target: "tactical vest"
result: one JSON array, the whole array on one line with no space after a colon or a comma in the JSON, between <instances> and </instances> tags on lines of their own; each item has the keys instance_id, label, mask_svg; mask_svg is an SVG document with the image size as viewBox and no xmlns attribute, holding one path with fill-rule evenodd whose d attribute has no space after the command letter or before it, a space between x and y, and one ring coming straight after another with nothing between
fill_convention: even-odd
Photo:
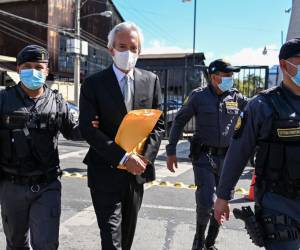
<instances>
[{"instance_id":1,"label":"tactical vest","mask_svg":"<svg viewBox=\"0 0 300 250\"><path fill-rule=\"evenodd\" d=\"M274 111L272 124L272 128L267 140L258 142L259 145L256 158L256 173L257 177L256 190L256 194L259 200L262 196L264 192L273 192L292 199L296 198L300 198L300 115L299 110L292 106L280 87L277 87L262 94L270 105L271 105Z\"/></svg>"},{"instance_id":2,"label":"tactical vest","mask_svg":"<svg viewBox=\"0 0 300 250\"><path fill-rule=\"evenodd\" d=\"M18 91L17 87L11 87L1 94L2 107L0 121L0 165L4 170L9 169L16 174L25 174L37 170L45 172L49 169L54 167L59 164L57 148L58 136L58 132L62 123L62 96L56 91L49 91L43 102L35 112L27 110L24 105L18 109L6 107L13 101L9 98L13 98L20 103L24 104L22 97Z\"/></svg>"}]
</instances>

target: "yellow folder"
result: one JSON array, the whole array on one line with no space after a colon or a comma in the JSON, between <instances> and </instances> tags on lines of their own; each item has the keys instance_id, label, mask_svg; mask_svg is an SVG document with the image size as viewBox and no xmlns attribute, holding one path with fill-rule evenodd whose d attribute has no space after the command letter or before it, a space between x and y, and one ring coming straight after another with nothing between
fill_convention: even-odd
<instances>
[{"instance_id":1,"label":"yellow folder","mask_svg":"<svg viewBox=\"0 0 300 250\"><path fill-rule=\"evenodd\" d=\"M152 109L142 109L138 110L133 110L127 113L127 115L123 119L119 127L117 134L115 138L115 142L120 146L128 153L134 153L141 154L143 150L144 144L151 132L154 128L162 113L160 110ZM125 169L125 166L119 164L118 168Z\"/></svg>"}]
</instances>

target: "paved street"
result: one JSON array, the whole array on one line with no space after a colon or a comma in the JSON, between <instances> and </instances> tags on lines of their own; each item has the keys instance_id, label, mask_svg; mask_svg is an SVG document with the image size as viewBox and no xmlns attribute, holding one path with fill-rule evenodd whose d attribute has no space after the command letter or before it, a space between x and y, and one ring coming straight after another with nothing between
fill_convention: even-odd
<instances>
[{"instance_id":1,"label":"paved street","mask_svg":"<svg viewBox=\"0 0 300 250\"><path fill-rule=\"evenodd\" d=\"M139 217L135 240L132 249L137 250L145 249L146 250L190 250L195 229L195 211L194 190L185 186L180 188L174 187L173 183L180 182L186 185L193 184L193 172L187 158L188 142L182 141L179 147L179 169L175 175L166 170L164 145L159 153L157 164L157 183L154 185L147 185L144 197L143 204ZM78 172L78 177L68 177L64 176L62 179L63 188L61 225L60 234L60 249L69 250L92 250L101 249L98 229L91 202L86 178L80 178L81 175L86 175L86 168L82 163L82 159L87 149L86 144L79 142L72 142L60 140L61 165L64 170L70 173ZM243 228L243 224L233 219L225 224L222 229L217 244L218 249L239 250L237 249L250 250L258 249L250 241ZM237 187L248 189L251 176L251 167L246 169ZM246 204L244 199L239 194L233 202L232 207L239 207ZM0 249L5 249L5 240L2 228L0 226Z\"/></svg>"}]
</instances>

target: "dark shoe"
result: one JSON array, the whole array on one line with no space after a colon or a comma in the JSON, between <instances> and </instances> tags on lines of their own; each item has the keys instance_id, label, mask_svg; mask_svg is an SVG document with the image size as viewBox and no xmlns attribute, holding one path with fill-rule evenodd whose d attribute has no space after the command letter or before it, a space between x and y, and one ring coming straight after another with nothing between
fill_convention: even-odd
<instances>
[{"instance_id":1,"label":"dark shoe","mask_svg":"<svg viewBox=\"0 0 300 250\"><path fill-rule=\"evenodd\" d=\"M205 234L206 225L203 225L197 224L196 228L196 232L194 238L192 249L193 250L205 250L204 247L205 238L204 234Z\"/></svg>"}]
</instances>

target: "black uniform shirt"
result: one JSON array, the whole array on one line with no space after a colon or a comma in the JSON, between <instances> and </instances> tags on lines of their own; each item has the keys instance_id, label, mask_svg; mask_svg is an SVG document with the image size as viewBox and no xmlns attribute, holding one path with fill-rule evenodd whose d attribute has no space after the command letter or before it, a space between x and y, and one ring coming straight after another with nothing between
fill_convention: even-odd
<instances>
[{"instance_id":1,"label":"black uniform shirt","mask_svg":"<svg viewBox=\"0 0 300 250\"><path fill-rule=\"evenodd\" d=\"M58 104L57 95L45 85L45 91L39 98L35 99L31 98L21 89L20 84L1 91L0 98L0 115L13 115L19 113L32 113L45 114L61 112L61 127L55 132L45 129L36 129L28 128L30 135L34 147L36 156L48 165L48 167L54 168L59 166L59 162L57 146L57 139L60 131L66 139L80 140L81 138L77 123L69 111L67 104L62 98L59 99L61 104ZM10 164L11 160L9 160L10 157L15 158L14 154L16 150L11 145L10 140L13 139L8 137L5 128L0 128L0 165L4 170L15 173L16 172L20 173L22 170L15 170ZM31 169L30 172L22 173L23 174L40 173L39 166L36 166L36 169ZM19 154L26 154L26 148L20 147L16 149L20 151ZM14 138L15 144L20 143L17 138ZM61 105L59 110L57 105ZM31 147L28 151L32 151ZM22 141L22 136L19 137Z\"/></svg>"},{"instance_id":2,"label":"black uniform shirt","mask_svg":"<svg viewBox=\"0 0 300 250\"><path fill-rule=\"evenodd\" d=\"M227 153L224 164L219 186L217 192L218 197L228 200L232 197L233 190L238 180L242 173L244 168L247 164L249 157L253 154L258 141L267 139L269 137L272 127L272 123L273 109L269 103L268 103L263 95L258 95L250 101L242 115L242 127L239 131L240 135L233 139ZM300 109L300 96L296 96L287 88L283 85L281 88L289 100L292 106Z\"/></svg>"}]
</instances>

